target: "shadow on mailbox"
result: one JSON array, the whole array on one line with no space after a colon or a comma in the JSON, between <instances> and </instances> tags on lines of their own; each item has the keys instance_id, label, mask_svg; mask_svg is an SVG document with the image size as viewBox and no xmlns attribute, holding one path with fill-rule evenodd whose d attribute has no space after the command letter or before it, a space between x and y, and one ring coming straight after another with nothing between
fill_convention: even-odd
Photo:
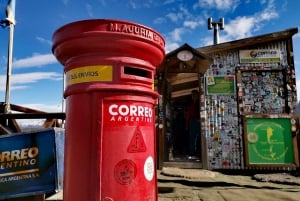
<instances>
[{"instance_id":1,"label":"shadow on mailbox","mask_svg":"<svg viewBox=\"0 0 300 201\"><path fill-rule=\"evenodd\" d=\"M45 129L27 133L21 133L6 135L0 135L0 200L9 198L52 193L56 192L62 189L63 171L64 129L58 128L53 128L49 129Z\"/></svg>"}]
</instances>

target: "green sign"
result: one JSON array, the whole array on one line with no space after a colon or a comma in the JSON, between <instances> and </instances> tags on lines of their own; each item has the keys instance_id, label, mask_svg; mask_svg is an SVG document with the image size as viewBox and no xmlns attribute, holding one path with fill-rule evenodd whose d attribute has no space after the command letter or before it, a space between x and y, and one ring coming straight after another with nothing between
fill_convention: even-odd
<instances>
[{"instance_id":1,"label":"green sign","mask_svg":"<svg viewBox=\"0 0 300 201\"><path fill-rule=\"evenodd\" d=\"M234 76L207 76L206 79L206 87L207 95L221 94L226 95L233 95L235 92L235 80Z\"/></svg>"},{"instance_id":2,"label":"green sign","mask_svg":"<svg viewBox=\"0 0 300 201\"><path fill-rule=\"evenodd\" d=\"M291 118L247 118L246 122L247 130L247 134L248 160L248 164L289 164L294 163L294 157L292 137L291 128Z\"/></svg>"}]
</instances>

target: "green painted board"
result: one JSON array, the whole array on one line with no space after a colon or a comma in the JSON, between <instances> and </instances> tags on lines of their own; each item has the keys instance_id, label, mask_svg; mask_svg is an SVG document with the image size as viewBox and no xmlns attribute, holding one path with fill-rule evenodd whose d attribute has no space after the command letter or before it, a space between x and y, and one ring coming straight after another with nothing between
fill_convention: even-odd
<instances>
[{"instance_id":1,"label":"green painted board","mask_svg":"<svg viewBox=\"0 0 300 201\"><path fill-rule=\"evenodd\" d=\"M292 138L291 127L291 118L247 118L246 121L247 138L248 156L248 164L290 164L294 163L294 155Z\"/></svg>"},{"instance_id":2,"label":"green painted board","mask_svg":"<svg viewBox=\"0 0 300 201\"><path fill-rule=\"evenodd\" d=\"M206 89L207 95L215 95L219 94L228 95L234 95L235 93L235 78L232 76L207 76L206 79Z\"/></svg>"}]
</instances>

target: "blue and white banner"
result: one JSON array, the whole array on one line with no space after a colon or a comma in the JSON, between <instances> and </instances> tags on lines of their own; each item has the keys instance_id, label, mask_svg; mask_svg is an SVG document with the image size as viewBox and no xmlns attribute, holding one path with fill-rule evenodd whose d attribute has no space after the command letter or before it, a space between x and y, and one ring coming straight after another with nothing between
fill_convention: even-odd
<instances>
[{"instance_id":1,"label":"blue and white banner","mask_svg":"<svg viewBox=\"0 0 300 201\"><path fill-rule=\"evenodd\" d=\"M27 196L53 192L57 191L58 185L58 178L56 144L55 139L56 135L54 129L47 129L36 132L0 136L0 200L14 197Z\"/></svg>"}]
</instances>

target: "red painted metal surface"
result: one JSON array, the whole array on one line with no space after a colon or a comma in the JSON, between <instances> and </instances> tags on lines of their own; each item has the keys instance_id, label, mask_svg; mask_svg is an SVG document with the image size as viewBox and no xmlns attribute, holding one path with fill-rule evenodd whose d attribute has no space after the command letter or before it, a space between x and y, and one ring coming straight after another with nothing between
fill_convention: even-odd
<instances>
[{"instance_id":1,"label":"red painted metal surface","mask_svg":"<svg viewBox=\"0 0 300 201\"><path fill-rule=\"evenodd\" d=\"M153 90L153 79L156 67L161 63L164 57L164 39L155 31L145 26L125 21L105 19L80 21L65 25L56 31L53 36L53 53L62 64L66 75L66 87L64 95L66 99L66 132L64 178L64 201L131 201L135 200L156 201L157 199L155 126L154 107L157 101L157 94Z\"/></svg>"}]
</instances>

